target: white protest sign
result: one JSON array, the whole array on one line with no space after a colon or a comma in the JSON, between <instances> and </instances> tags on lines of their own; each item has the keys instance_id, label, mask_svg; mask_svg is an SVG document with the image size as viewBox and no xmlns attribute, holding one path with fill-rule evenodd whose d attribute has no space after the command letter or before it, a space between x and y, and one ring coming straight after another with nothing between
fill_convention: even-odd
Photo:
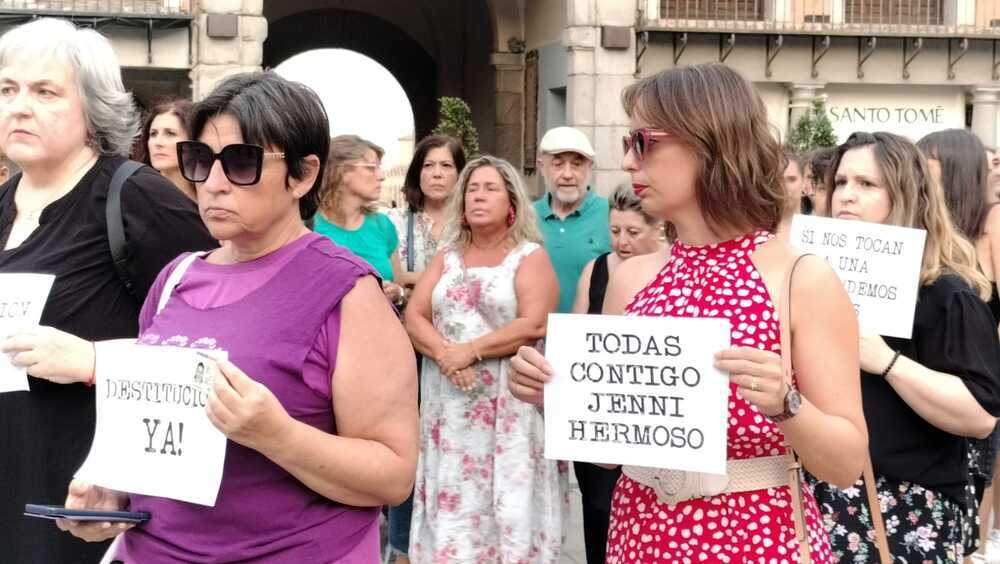
<instances>
[{"instance_id":1,"label":"white protest sign","mask_svg":"<svg viewBox=\"0 0 1000 564\"><path fill-rule=\"evenodd\" d=\"M907 338L911 336L926 234L923 230L858 221L799 215L793 218L790 235L790 244L804 251L824 257L840 278L858 314L859 324L863 330L885 336Z\"/></svg>"},{"instance_id":2,"label":"white protest sign","mask_svg":"<svg viewBox=\"0 0 1000 564\"><path fill-rule=\"evenodd\" d=\"M121 491L168 498L214 507L221 482L227 439L208 419L205 409L212 378L221 376L215 362L191 349L127 344L118 341L97 344L96 373L97 418L94 440L88 457L75 476L81 480ZM212 351L214 358L225 358L224 354Z\"/></svg>"},{"instance_id":3,"label":"white protest sign","mask_svg":"<svg viewBox=\"0 0 1000 564\"><path fill-rule=\"evenodd\" d=\"M21 273L0 273L0 340L21 330L37 326L39 322L50 291L55 279L53 275ZM0 355L0 393L16 391L29 391L26 369L14 367L8 355Z\"/></svg>"},{"instance_id":4,"label":"white protest sign","mask_svg":"<svg viewBox=\"0 0 1000 564\"><path fill-rule=\"evenodd\" d=\"M621 464L725 474L729 383L727 375L713 367L714 354L730 346L730 321L723 319L703 319L555 314L549 315L545 354L556 374L545 388L545 455L549 459Z\"/></svg>"}]
</instances>

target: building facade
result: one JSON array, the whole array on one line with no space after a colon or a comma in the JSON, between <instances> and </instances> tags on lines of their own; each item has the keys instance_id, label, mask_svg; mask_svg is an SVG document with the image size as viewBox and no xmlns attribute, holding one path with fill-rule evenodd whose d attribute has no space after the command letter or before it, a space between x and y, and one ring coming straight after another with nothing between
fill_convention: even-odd
<instances>
[{"instance_id":1,"label":"building facade","mask_svg":"<svg viewBox=\"0 0 1000 564\"><path fill-rule=\"evenodd\" d=\"M471 105L483 151L501 155L534 175L539 135L552 126L571 125L590 135L597 151L594 185L607 194L623 179L621 137L629 128L619 100L622 89L637 78L669 68L714 60L734 67L754 82L767 105L776 134L784 137L815 99L824 97L832 123L841 139L855 130L889 130L916 139L933 130L968 126L988 145L998 144L997 104L1000 91L1000 0L378 0L0 0L0 25L14 25L38 14L71 18L83 25L93 25L111 38L123 64L126 80L142 103L164 92L201 98L222 78L235 72L274 66L298 52L325 47L343 47L369 55L395 75L412 103L418 140L434 126L438 96L460 96Z\"/></svg>"}]
</instances>

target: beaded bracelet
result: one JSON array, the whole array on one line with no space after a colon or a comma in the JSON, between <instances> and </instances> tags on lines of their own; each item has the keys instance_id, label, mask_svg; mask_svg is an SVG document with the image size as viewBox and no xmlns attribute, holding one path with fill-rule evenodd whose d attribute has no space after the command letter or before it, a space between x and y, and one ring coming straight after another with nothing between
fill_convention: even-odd
<instances>
[{"instance_id":1,"label":"beaded bracelet","mask_svg":"<svg viewBox=\"0 0 1000 564\"><path fill-rule=\"evenodd\" d=\"M896 350L892 359L888 365L881 374L881 376L884 380L886 378L900 356L901 352Z\"/></svg>"}]
</instances>

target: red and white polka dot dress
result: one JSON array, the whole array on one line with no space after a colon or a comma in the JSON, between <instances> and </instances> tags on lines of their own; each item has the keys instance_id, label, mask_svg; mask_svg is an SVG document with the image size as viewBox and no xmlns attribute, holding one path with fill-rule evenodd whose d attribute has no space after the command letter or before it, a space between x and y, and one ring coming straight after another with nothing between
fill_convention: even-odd
<instances>
[{"instance_id":1,"label":"red and white polka dot dress","mask_svg":"<svg viewBox=\"0 0 1000 564\"><path fill-rule=\"evenodd\" d=\"M784 487L699 498L680 503L672 509L658 502L654 491L622 475L615 490L606 561L611 564L664 562L669 563L750 563L771 564L799 562L799 549L795 531L789 487ZM628 315L729 318L732 323L732 344L781 352L777 313L766 288L749 257L758 246L772 237L768 232L756 232L731 241L703 247L691 247L679 242L673 246L672 256L654 280L636 295L627 308ZM736 385L729 385L728 459L739 459L784 454L783 437L777 428L738 394ZM812 562L826 564L832 561L828 539L814 497L803 487Z\"/></svg>"}]
</instances>

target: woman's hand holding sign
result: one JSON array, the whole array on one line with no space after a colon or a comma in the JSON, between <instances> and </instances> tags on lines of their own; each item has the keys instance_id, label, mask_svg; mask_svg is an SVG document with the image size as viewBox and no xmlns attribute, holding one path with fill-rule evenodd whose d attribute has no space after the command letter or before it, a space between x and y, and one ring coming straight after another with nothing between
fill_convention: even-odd
<instances>
[{"instance_id":1,"label":"woman's hand holding sign","mask_svg":"<svg viewBox=\"0 0 1000 564\"><path fill-rule=\"evenodd\" d=\"M93 343L54 328L41 326L20 331L0 342L0 351L9 355L14 366L25 368L30 376L51 381L58 384L85 383L93 382L95 363L95 353Z\"/></svg>"},{"instance_id":2,"label":"woman's hand holding sign","mask_svg":"<svg viewBox=\"0 0 1000 564\"><path fill-rule=\"evenodd\" d=\"M74 480L70 483L65 505L69 509L84 509L106 511L119 511L125 509L128 503L128 497L126 493L101 487L78 480ZM115 537L134 526L128 523L113 523L105 521L84 521L60 519L55 522L60 529L88 542L101 542Z\"/></svg>"},{"instance_id":3,"label":"woman's hand holding sign","mask_svg":"<svg viewBox=\"0 0 1000 564\"><path fill-rule=\"evenodd\" d=\"M544 386L554 375L552 367L544 357L535 347L527 346L522 346L511 360L511 371L509 379L509 388L511 393L515 398L540 408L544 407Z\"/></svg>"},{"instance_id":4,"label":"woman's hand holding sign","mask_svg":"<svg viewBox=\"0 0 1000 564\"><path fill-rule=\"evenodd\" d=\"M776 353L749 347L733 347L716 353L715 367L729 373L731 382L736 384L740 389L740 395L765 415L771 417L784 413L784 399L788 391L788 384L783 380L781 357Z\"/></svg>"},{"instance_id":5,"label":"woman's hand holding sign","mask_svg":"<svg viewBox=\"0 0 1000 564\"><path fill-rule=\"evenodd\" d=\"M206 409L210 421L228 438L246 447L265 453L268 448L279 443L285 434L285 430L293 421L274 394L265 386L255 381L229 361L218 360L216 364L223 377L214 377Z\"/></svg>"}]
</instances>

